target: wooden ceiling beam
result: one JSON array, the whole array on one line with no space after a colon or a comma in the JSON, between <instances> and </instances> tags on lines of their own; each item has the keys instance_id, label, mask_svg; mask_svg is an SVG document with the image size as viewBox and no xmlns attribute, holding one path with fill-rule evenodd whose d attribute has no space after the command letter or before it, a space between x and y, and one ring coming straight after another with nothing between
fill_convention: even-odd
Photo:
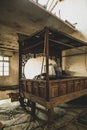
<instances>
[{"instance_id":1,"label":"wooden ceiling beam","mask_svg":"<svg viewBox=\"0 0 87 130\"><path fill-rule=\"evenodd\" d=\"M72 45L67 44L57 40L48 39L52 42L57 43L71 48L74 48L80 51L85 52L87 52L83 50L76 47Z\"/></svg>"}]
</instances>

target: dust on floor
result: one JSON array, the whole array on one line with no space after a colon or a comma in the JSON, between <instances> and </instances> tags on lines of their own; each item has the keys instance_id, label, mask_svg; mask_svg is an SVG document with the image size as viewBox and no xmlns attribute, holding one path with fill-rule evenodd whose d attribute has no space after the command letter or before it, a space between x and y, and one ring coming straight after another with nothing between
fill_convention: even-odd
<instances>
[{"instance_id":1,"label":"dust on floor","mask_svg":"<svg viewBox=\"0 0 87 130\"><path fill-rule=\"evenodd\" d=\"M35 127L36 129L37 130L48 130L47 125L43 125L47 120L47 115L44 114L38 111L37 112L36 114L39 120L37 120L33 122L31 122L31 118L30 114L29 114L21 107L19 102L11 102L9 98L8 100L1 100L0 103L0 130L34 130ZM56 106L54 110L55 112L55 116L54 122L50 128L50 130L87 130L87 96L86 96L79 98L70 102L62 104L57 107Z\"/></svg>"}]
</instances>

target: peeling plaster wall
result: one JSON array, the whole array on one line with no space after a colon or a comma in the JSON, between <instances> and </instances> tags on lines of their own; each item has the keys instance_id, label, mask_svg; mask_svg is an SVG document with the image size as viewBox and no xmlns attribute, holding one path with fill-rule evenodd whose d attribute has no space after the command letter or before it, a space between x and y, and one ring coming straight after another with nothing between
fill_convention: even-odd
<instances>
[{"instance_id":1,"label":"peeling plaster wall","mask_svg":"<svg viewBox=\"0 0 87 130\"><path fill-rule=\"evenodd\" d=\"M6 55L10 56L10 76L2 77L0 77L0 86L7 86L18 85L18 53L4 53L4 55L8 54Z\"/></svg>"},{"instance_id":2,"label":"peeling plaster wall","mask_svg":"<svg viewBox=\"0 0 87 130\"><path fill-rule=\"evenodd\" d=\"M80 54L85 52L80 52L79 50L71 49L72 50L68 50L63 52L63 56L67 55L69 56L63 57L62 61L63 63L63 70L64 70L69 74L72 76L87 76L87 54ZM85 50L83 47L82 49L85 51Z\"/></svg>"},{"instance_id":3,"label":"peeling plaster wall","mask_svg":"<svg viewBox=\"0 0 87 130\"><path fill-rule=\"evenodd\" d=\"M18 86L18 74L19 76L18 71L18 53L7 52L3 52L2 54L8 56L10 56L10 76L2 77L0 77L0 87L3 87L1 88L6 87L4 88L14 86ZM0 99L4 99L9 98L8 93L15 91L18 91L16 90L7 90L5 91L0 91Z\"/></svg>"}]
</instances>

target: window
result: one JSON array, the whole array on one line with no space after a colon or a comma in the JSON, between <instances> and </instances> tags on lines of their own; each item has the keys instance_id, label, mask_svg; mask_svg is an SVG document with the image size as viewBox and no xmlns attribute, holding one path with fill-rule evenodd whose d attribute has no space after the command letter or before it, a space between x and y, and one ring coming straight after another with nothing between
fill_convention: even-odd
<instances>
[{"instance_id":1,"label":"window","mask_svg":"<svg viewBox=\"0 0 87 130\"><path fill-rule=\"evenodd\" d=\"M9 57L5 56L0 56L0 76L9 76L9 61L10 63L9 59L10 61Z\"/></svg>"}]
</instances>

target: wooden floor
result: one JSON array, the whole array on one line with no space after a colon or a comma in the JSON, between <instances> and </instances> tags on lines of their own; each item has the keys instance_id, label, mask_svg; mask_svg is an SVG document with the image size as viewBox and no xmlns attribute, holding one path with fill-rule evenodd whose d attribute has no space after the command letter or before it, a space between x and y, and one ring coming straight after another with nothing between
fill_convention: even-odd
<instances>
[{"instance_id":1,"label":"wooden floor","mask_svg":"<svg viewBox=\"0 0 87 130\"><path fill-rule=\"evenodd\" d=\"M30 122L31 116L23 110L22 106L21 108L19 102L12 102L11 104L10 100L4 100L3 103L1 99L0 102L0 130L31 130L29 129L34 130L33 126L34 127L37 127L36 130L47 130L45 125L38 128L38 126L43 124L47 120L47 116L45 112L44 114L38 111L36 113L38 118L39 119L34 122ZM50 130L87 130L87 96L84 96L74 100L67 103L64 103L55 108L55 118L54 123L51 127Z\"/></svg>"}]
</instances>

